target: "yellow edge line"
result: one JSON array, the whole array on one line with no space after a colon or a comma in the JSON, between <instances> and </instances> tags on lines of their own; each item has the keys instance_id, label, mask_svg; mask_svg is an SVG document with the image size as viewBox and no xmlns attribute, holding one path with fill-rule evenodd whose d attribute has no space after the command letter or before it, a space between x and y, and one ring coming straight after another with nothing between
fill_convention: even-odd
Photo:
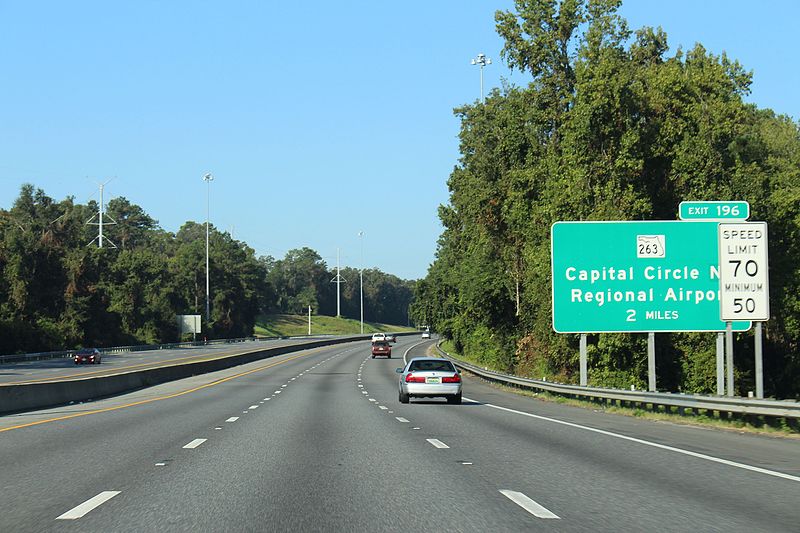
<instances>
[{"instance_id":1,"label":"yellow edge line","mask_svg":"<svg viewBox=\"0 0 800 533\"><path fill-rule=\"evenodd\" d=\"M277 362L221 379L199 386L176 393L168 395L135 402L128 404L91 411L83 413L78 413L19 425L6 428L0 429L0 433L17 429L58 421L96 414L113 411L135 406L154 402L173 398L194 392L269 368L303 357L307 356L324 348L329 348L329 346L312 349L307 353L297 355Z\"/></svg>"},{"instance_id":2,"label":"yellow edge line","mask_svg":"<svg viewBox=\"0 0 800 533\"><path fill-rule=\"evenodd\" d=\"M114 375L122 373L121 371L137 368L151 366L152 369L166 367L184 361L210 361L243 355L273 348L268 348L260 348L238 352L218 353L190 356L162 361L156 361L143 363L116 368L99 370L78 374L74 374L20 381L15 381L0 383L0 386L6 386L21 385L44 382L63 381L75 381L83 379L89 376L95 376L99 374ZM276 346L276 348L292 346L292 344Z\"/></svg>"}]
</instances>

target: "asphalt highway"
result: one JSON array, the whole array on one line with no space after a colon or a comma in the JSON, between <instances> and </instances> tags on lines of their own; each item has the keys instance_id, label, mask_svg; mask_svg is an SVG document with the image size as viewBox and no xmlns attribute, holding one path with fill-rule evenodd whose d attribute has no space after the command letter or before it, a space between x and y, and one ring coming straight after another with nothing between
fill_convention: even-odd
<instances>
[{"instance_id":1,"label":"asphalt highway","mask_svg":"<svg viewBox=\"0 0 800 533\"><path fill-rule=\"evenodd\" d=\"M465 375L463 405L449 405L438 399L398 403L396 366L402 366L401 355L423 355L431 342L405 337L395 345L393 359L370 359L368 341L300 351L103 400L43 411L0 417L0 468L3 491L0 531L667 531L798 531L797 506L800 501L800 442L641 420L546 402L497 389Z\"/></svg>"}]
</instances>

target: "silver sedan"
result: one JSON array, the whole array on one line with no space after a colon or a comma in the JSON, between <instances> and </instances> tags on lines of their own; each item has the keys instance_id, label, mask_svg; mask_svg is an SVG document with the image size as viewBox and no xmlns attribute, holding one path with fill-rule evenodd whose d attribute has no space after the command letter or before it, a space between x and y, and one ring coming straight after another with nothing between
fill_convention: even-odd
<instances>
[{"instance_id":1,"label":"silver sedan","mask_svg":"<svg viewBox=\"0 0 800 533\"><path fill-rule=\"evenodd\" d=\"M399 402L408 404L410 397L445 397L448 403L460 404L462 399L462 381L458 371L451 362L445 359L425 357L411 359L404 368L397 368L396 372L401 374L399 381Z\"/></svg>"}]
</instances>

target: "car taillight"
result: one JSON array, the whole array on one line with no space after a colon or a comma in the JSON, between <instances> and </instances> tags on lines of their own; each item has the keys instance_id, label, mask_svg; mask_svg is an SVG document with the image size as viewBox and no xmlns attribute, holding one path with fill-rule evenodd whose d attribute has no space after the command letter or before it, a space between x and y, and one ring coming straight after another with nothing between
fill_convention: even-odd
<instances>
[{"instance_id":1,"label":"car taillight","mask_svg":"<svg viewBox=\"0 0 800 533\"><path fill-rule=\"evenodd\" d=\"M459 383L461 382L460 375L458 374L453 375L455 376L449 377L443 377L442 379L442 383Z\"/></svg>"},{"instance_id":2,"label":"car taillight","mask_svg":"<svg viewBox=\"0 0 800 533\"><path fill-rule=\"evenodd\" d=\"M406 384L407 383L425 383L425 377L423 376L416 376L412 374L408 374L405 379Z\"/></svg>"}]
</instances>

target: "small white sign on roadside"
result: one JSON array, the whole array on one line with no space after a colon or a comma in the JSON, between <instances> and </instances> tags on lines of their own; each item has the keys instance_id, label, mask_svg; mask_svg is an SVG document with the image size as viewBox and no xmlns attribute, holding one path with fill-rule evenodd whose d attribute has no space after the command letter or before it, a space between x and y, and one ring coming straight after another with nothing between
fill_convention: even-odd
<instances>
[{"instance_id":1,"label":"small white sign on roadside","mask_svg":"<svg viewBox=\"0 0 800 533\"><path fill-rule=\"evenodd\" d=\"M177 315L178 329L179 327L180 334L189 333L197 334L201 332L201 315Z\"/></svg>"},{"instance_id":2,"label":"small white sign on roadside","mask_svg":"<svg viewBox=\"0 0 800 533\"><path fill-rule=\"evenodd\" d=\"M767 224L763 222L749 222L745 223L720 223L718 227L719 259L720 317L722 321L765 321L769 319L769 288L767 238Z\"/></svg>"}]
</instances>

